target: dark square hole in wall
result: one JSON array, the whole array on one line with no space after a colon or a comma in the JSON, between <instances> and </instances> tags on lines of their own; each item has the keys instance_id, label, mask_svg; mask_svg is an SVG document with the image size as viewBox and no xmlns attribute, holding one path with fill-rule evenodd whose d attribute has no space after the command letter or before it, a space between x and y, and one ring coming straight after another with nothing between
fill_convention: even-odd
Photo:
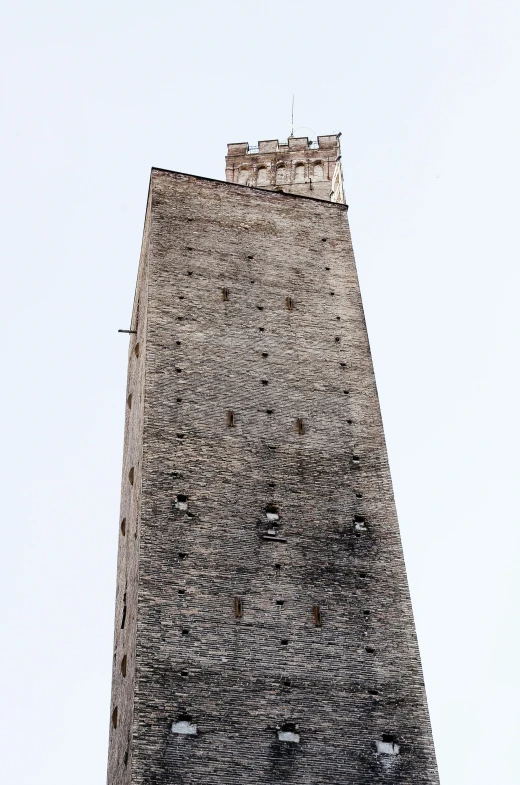
<instances>
[{"instance_id":1,"label":"dark square hole in wall","mask_svg":"<svg viewBox=\"0 0 520 785\"><path fill-rule=\"evenodd\" d=\"M262 378L261 383L263 386L267 386L268 384L268 380L263 379Z\"/></svg>"},{"instance_id":2,"label":"dark square hole in wall","mask_svg":"<svg viewBox=\"0 0 520 785\"><path fill-rule=\"evenodd\" d=\"M178 557L180 560L184 560L187 556L187 553L180 552L178 553Z\"/></svg>"},{"instance_id":3,"label":"dark square hole in wall","mask_svg":"<svg viewBox=\"0 0 520 785\"><path fill-rule=\"evenodd\" d=\"M189 634L189 629L185 629L187 628L183 629L182 630L182 635L185 636Z\"/></svg>"},{"instance_id":4,"label":"dark square hole in wall","mask_svg":"<svg viewBox=\"0 0 520 785\"><path fill-rule=\"evenodd\" d=\"M393 744L397 742L397 736L393 734L383 733L382 736L382 741L387 743L391 743Z\"/></svg>"},{"instance_id":5,"label":"dark square hole in wall","mask_svg":"<svg viewBox=\"0 0 520 785\"><path fill-rule=\"evenodd\" d=\"M282 639L281 641L281 645L286 646L287 646L289 642L288 639Z\"/></svg>"}]
</instances>

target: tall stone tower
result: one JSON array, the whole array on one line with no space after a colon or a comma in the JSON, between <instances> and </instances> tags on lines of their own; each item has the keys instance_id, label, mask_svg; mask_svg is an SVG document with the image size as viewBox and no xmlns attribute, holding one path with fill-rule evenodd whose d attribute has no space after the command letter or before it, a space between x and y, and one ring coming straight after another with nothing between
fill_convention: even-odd
<instances>
[{"instance_id":1,"label":"tall stone tower","mask_svg":"<svg viewBox=\"0 0 520 785\"><path fill-rule=\"evenodd\" d=\"M300 139L228 146L226 182L152 169L130 336L119 546L108 779L109 785L387 785L437 785L438 775L377 394L344 200L338 136L323 136L315 145Z\"/></svg>"}]
</instances>

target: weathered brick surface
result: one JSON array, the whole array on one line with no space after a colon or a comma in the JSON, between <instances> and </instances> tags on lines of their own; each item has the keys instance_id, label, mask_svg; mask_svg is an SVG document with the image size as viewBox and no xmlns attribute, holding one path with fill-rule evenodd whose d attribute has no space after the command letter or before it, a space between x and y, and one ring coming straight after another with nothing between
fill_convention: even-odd
<instances>
[{"instance_id":1,"label":"weathered brick surface","mask_svg":"<svg viewBox=\"0 0 520 785\"><path fill-rule=\"evenodd\" d=\"M285 143L277 140L261 141L253 148L246 143L236 143L228 144L228 153L226 157L226 181L310 197L316 199L344 203L343 180L339 139L340 134L319 136L316 143L310 143L307 137L290 137Z\"/></svg>"},{"instance_id":2,"label":"weathered brick surface","mask_svg":"<svg viewBox=\"0 0 520 785\"><path fill-rule=\"evenodd\" d=\"M123 476L122 513L129 522L119 552L113 704L119 706L118 728L111 727L109 785L238 785L283 782L311 785L436 784L438 777L378 401L345 206L153 169L136 301L140 298L138 335L130 340L128 393L134 396L128 417ZM280 517L274 539L268 539L267 505L275 505ZM173 734L172 723L189 716L197 735ZM300 737L299 744L279 740L278 731L287 722ZM130 623L119 629L125 585ZM125 651L130 656L127 676L123 678L118 664ZM188 496L188 511L176 508L177 494ZM235 618L235 597L243 600L243 618ZM390 736L400 745L398 756L381 751L392 747ZM128 480L129 466L135 465L134 486ZM316 626L315 607L320 609L322 627Z\"/></svg>"}]
</instances>

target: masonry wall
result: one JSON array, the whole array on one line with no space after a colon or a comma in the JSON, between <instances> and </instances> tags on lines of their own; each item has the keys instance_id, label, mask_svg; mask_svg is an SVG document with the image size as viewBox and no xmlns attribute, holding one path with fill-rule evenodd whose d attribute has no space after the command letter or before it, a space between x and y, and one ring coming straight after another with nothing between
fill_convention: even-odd
<instances>
[{"instance_id":1,"label":"masonry wall","mask_svg":"<svg viewBox=\"0 0 520 785\"><path fill-rule=\"evenodd\" d=\"M129 393L145 403L133 426L128 414L122 504L139 530L133 549L125 582L130 618L136 618L135 667L122 679L114 665L114 701L123 702L124 722L111 730L109 785L130 782L141 785L267 785L280 781L302 785L437 784L435 758L377 395L345 206L153 169L145 244L146 273L140 272L146 317L136 340L147 349L137 358L130 353ZM122 556L120 551L115 651L122 652L117 626L121 611ZM140 490L125 485L129 463L136 464Z\"/></svg>"},{"instance_id":2,"label":"masonry wall","mask_svg":"<svg viewBox=\"0 0 520 785\"><path fill-rule=\"evenodd\" d=\"M118 557L112 676L112 690L110 716L108 771L108 782L124 785L131 782L132 746L132 731L135 683L135 662L138 598L138 577L140 536L142 460L143 448L143 426L147 321L149 237L151 214L149 199L146 215L136 289L130 326L137 333L130 335L128 358L128 373L125 403L125 436L123 458L120 516L118 524Z\"/></svg>"},{"instance_id":3,"label":"masonry wall","mask_svg":"<svg viewBox=\"0 0 520 785\"><path fill-rule=\"evenodd\" d=\"M305 196L317 199L344 203L343 180L339 139L339 134L324 136L319 136L316 143L310 143L307 137L291 137L284 143L274 140L260 141L256 147L252 147L246 143L236 143L228 144L228 153L226 157L226 180L230 182Z\"/></svg>"}]
</instances>

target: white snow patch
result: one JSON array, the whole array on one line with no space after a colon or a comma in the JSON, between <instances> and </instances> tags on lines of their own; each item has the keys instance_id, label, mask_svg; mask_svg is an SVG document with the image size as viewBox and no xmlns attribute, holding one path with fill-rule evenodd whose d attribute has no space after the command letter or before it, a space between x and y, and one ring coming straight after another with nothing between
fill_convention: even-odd
<instances>
[{"instance_id":1,"label":"white snow patch","mask_svg":"<svg viewBox=\"0 0 520 785\"><path fill-rule=\"evenodd\" d=\"M273 513L267 512L266 515L268 521L277 521L279 520L279 516L277 513Z\"/></svg>"}]
</instances>

